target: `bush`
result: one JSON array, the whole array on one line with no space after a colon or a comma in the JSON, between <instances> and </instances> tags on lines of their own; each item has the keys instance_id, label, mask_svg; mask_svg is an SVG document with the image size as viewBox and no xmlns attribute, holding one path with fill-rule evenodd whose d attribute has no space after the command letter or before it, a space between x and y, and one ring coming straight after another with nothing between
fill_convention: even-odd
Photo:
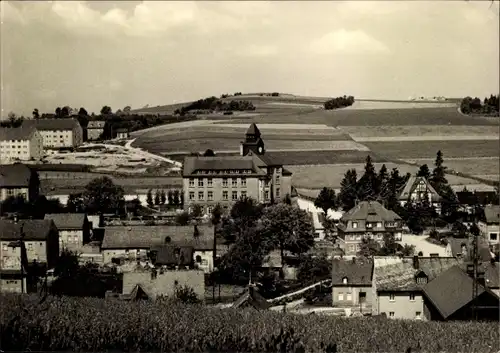
<instances>
[{"instance_id":1,"label":"bush","mask_svg":"<svg viewBox=\"0 0 500 353\"><path fill-rule=\"evenodd\" d=\"M176 300L177 300L185 304L193 304L198 303L200 302L196 295L196 294L193 289L193 288L186 286L178 286L175 290L175 294Z\"/></svg>"},{"instance_id":2,"label":"bush","mask_svg":"<svg viewBox=\"0 0 500 353\"><path fill-rule=\"evenodd\" d=\"M55 297L50 297L42 304L38 306L39 296L1 294L0 299L0 314L1 350L6 351L102 351L227 352L402 352L417 349L421 352L496 352L500 349L498 324L473 322L435 322L356 318L344 318L316 315L297 315L266 311L205 308L199 305L189 306L174 302L149 301L125 302L111 299Z\"/></svg>"}]
</instances>

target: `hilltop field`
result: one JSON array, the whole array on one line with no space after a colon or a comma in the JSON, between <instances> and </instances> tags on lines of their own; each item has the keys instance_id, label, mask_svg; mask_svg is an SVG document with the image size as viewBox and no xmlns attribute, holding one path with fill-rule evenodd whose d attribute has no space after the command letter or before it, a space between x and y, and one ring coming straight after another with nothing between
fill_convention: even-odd
<instances>
[{"instance_id":1,"label":"hilltop field","mask_svg":"<svg viewBox=\"0 0 500 353\"><path fill-rule=\"evenodd\" d=\"M239 153L239 146L250 123L257 123L266 146L267 153L293 171L293 186L314 192L324 186L339 188L343 174L347 169L354 168L361 172L366 155L371 156L377 164L386 163L388 168L398 167L401 172L415 172L418 167L414 163L432 166L437 150L443 151L446 164L450 170L462 174L446 176L455 189L460 191L465 186L471 190L493 190L492 181L498 181L500 170L499 157L500 153L498 120L460 114L456 101L429 102L360 100L349 107L335 110L325 110L322 105L328 98L295 96L285 94L275 97L254 94L225 98L221 100L248 100L257 108L250 112L234 112L231 116L218 113L200 115L198 120L187 123L165 125L131 133L136 139L132 145L177 160L192 152L202 152L209 148L221 155ZM171 113L182 105L147 108L147 113Z\"/></svg>"}]
</instances>

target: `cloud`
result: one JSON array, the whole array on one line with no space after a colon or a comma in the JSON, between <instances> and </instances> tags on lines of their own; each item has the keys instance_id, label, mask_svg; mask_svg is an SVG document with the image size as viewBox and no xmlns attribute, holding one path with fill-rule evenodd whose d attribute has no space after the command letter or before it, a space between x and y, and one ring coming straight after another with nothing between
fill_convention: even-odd
<instances>
[{"instance_id":1,"label":"cloud","mask_svg":"<svg viewBox=\"0 0 500 353\"><path fill-rule=\"evenodd\" d=\"M360 30L350 31L343 29L342 29L329 33L315 40L311 44L311 50L318 54L328 54L337 53L354 54L377 53L389 53L390 51L386 45Z\"/></svg>"},{"instance_id":2,"label":"cloud","mask_svg":"<svg viewBox=\"0 0 500 353\"><path fill-rule=\"evenodd\" d=\"M240 56L257 57L267 57L274 56L278 54L278 49L276 46L270 45L250 45L247 47L243 48L241 52L239 54Z\"/></svg>"}]
</instances>

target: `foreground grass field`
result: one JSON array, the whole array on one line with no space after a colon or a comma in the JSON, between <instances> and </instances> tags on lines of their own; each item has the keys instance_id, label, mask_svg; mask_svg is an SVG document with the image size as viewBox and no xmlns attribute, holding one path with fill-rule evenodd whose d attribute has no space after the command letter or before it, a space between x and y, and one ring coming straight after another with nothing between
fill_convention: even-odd
<instances>
[{"instance_id":1,"label":"foreground grass field","mask_svg":"<svg viewBox=\"0 0 500 353\"><path fill-rule=\"evenodd\" d=\"M197 306L187 306L171 303L147 302L131 303L91 298L50 297L40 307L36 303L39 297L10 295L0 295L0 331L2 335L1 346L2 351L26 350L37 351L103 351L222 352L404 352L410 349L421 352L497 352L500 348L500 337L497 324L464 322L450 323L393 320L378 318L339 318L316 315L301 315L228 309L224 310ZM280 331L291 336L288 340Z\"/></svg>"}]
</instances>

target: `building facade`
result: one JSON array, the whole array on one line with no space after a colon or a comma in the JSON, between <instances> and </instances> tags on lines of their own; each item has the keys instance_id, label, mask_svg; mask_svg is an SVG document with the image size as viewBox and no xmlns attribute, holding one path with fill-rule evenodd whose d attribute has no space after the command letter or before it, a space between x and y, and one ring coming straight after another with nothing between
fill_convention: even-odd
<instances>
[{"instance_id":1,"label":"building facade","mask_svg":"<svg viewBox=\"0 0 500 353\"><path fill-rule=\"evenodd\" d=\"M24 121L22 126L31 127L35 127L41 134L43 141L43 145L45 149L69 148L73 148L77 147L83 143L83 130L78 121L73 118L65 118L63 119L41 119Z\"/></svg>"},{"instance_id":2,"label":"building facade","mask_svg":"<svg viewBox=\"0 0 500 353\"><path fill-rule=\"evenodd\" d=\"M116 130L116 138L119 139L124 139L129 138L129 133L128 129L122 128Z\"/></svg>"},{"instance_id":3,"label":"building facade","mask_svg":"<svg viewBox=\"0 0 500 353\"><path fill-rule=\"evenodd\" d=\"M229 209L240 197L249 197L259 202L265 203L278 202L291 194L291 173L285 169L281 164L273 162L272 157L265 154L264 144L260 132L255 124L252 124L246 134L246 140L241 143L241 156L186 157L183 166L183 184L184 206L187 211L191 210L193 205L197 204L203 207L204 213L210 214L215 204L219 204L225 209Z\"/></svg>"},{"instance_id":4,"label":"building facade","mask_svg":"<svg viewBox=\"0 0 500 353\"><path fill-rule=\"evenodd\" d=\"M415 176L411 176L408 180L400 193L398 199L401 205L404 206L408 201L420 202L426 199L435 209L438 214L442 213L441 212L441 197L425 177Z\"/></svg>"},{"instance_id":5,"label":"building facade","mask_svg":"<svg viewBox=\"0 0 500 353\"><path fill-rule=\"evenodd\" d=\"M87 139L90 140L96 140L100 138L104 131L105 122L103 121L89 121L88 125L87 126Z\"/></svg>"},{"instance_id":6,"label":"building facade","mask_svg":"<svg viewBox=\"0 0 500 353\"><path fill-rule=\"evenodd\" d=\"M31 202L38 197L40 188L40 183L37 172L23 164L15 163L17 164L5 165L0 165L0 201L3 201L10 197L22 196L26 200Z\"/></svg>"},{"instance_id":7,"label":"building facade","mask_svg":"<svg viewBox=\"0 0 500 353\"><path fill-rule=\"evenodd\" d=\"M338 259L334 259L332 263L332 305L339 307L350 307L356 310L363 312L367 311L371 312L372 296L372 282L373 262L360 259L346 260Z\"/></svg>"},{"instance_id":8,"label":"building facade","mask_svg":"<svg viewBox=\"0 0 500 353\"><path fill-rule=\"evenodd\" d=\"M383 207L379 202L373 201L363 201L347 212L341 218L337 227L339 244L346 256L355 255L360 250L360 246L364 237L368 237L373 239L380 243L383 243L384 234L392 234L397 242L402 239L403 220L396 213Z\"/></svg>"},{"instance_id":9,"label":"building facade","mask_svg":"<svg viewBox=\"0 0 500 353\"><path fill-rule=\"evenodd\" d=\"M43 140L39 131L33 127L24 127L23 126L16 128L0 128L0 160L6 162L18 160L22 160L26 161L30 160L39 161L44 156Z\"/></svg>"},{"instance_id":10,"label":"building facade","mask_svg":"<svg viewBox=\"0 0 500 353\"><path fill-rule=\"evenodd\" d=\"M85 213L62 213L60 214L45 214L45 220L52 220L56 226L59 232L59 251L61 252L64 250L74 251L78 252L82 249L84 245L90 242L90 224Z\"/></svg>"},{"instance_id":11,"label":"building facade","mask_svg":"<svg viewBox=\"0 0 500 353\"><path fill-rule=\"evenodd\" d=\"M497 252L499 248L500 240L499 233L500 235L500 206L496 205L487 205L484 209L484 215L480 221L478 222L478 226L483 237L489 244L491 249Z\"/></svg>"}]
</instances>

